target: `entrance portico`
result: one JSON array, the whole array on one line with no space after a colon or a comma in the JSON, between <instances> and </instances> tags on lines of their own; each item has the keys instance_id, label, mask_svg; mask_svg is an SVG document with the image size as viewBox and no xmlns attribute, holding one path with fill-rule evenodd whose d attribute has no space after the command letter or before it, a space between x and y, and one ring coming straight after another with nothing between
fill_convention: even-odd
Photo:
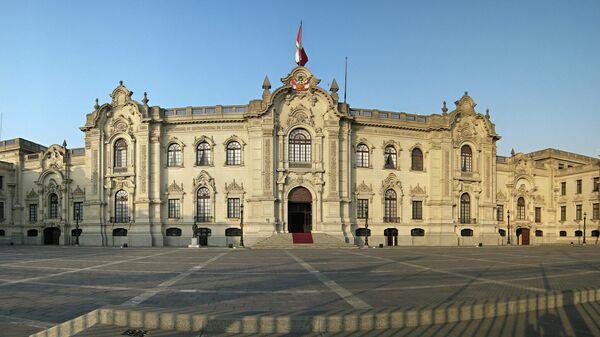
<instances>
[{"instance_id":1,"label":"entrance portico","mask_svg":"<svg viewBox=\"0 0 600 337\"><path fill-rule=\"evenodd\" d=\"M312 195L310 191L304 187L298 186L290 191L288 198L288 232L293 233L307 233L312 231Z\"/></svg>"}]
</instances>

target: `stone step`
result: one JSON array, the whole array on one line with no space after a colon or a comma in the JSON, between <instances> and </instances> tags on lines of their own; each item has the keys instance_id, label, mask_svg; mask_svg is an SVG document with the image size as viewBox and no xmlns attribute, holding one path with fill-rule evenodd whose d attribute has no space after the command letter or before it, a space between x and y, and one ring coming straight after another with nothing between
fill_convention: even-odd
<instances>
[{"instance_id":1,"label":"stone step","mask_svg":"<svg viewBox=\"0 0 600 337\"><path fill-rule=\"evenodd\" d=\"M336 237L323 233L312 233L313 239L313 244L294 244L293 242L291 233L282 233L280 234L275 234L254 244L251 248L256 249L293 249L302 248L306 249L343 248L354 248L357 246L346 243Z\"/></svg>"}]
</instances>

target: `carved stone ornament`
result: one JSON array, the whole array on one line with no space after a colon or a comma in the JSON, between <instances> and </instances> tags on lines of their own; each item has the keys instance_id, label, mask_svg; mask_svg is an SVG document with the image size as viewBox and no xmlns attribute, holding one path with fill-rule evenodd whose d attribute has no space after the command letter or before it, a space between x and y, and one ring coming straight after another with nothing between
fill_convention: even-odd
<instances>
[{"instance_id":1,"label":"carved stone ornament","mask_svg":"<svg viewBox=\"0 0 600 337\"><path fill-rule=\"evenodd\" d=\"M311 110L310 109L306 109L302 107L298 107L291 112L290 111L290 116L289 116L287 124L291 126L291 125L300 124L305 124L309 125L314 126L314 117Z\"/></svg>"},{"instance_id":2,"label":"carved stone ornament","mask_svg":"<svg viewBox=\"0 0 600 337\"><path fill-rule=\"evenodd\" d=\"M402 185L400 181L397 176L393 173L390 173L386 179L382 182L381 194L383 195L387 189L392 188L398 191L402 194Z\"/></svg>"},{"instance_id":3,"label":"carved stone ornament","mask_svg":"<svg viewBox=\"0 0 600 337\"><path fill-rule=\"evenodd\" d=\"M194 188L199 187L210 187L214 192L215 190L215 184L214 180L207 171L203 170L198 174L198 176L197 177L193 179L193 186Z\"/></svg>"},{"instance_id":4,"label":"carved stone ornament","mask_svg":"<svg viewBox=\"0 0 600 337\"><path fill-rule=\"evenodd\" d=\"M79 185L78 184L74 190L73 189L72 195L75 197L81 197L85 196L85 191L81 189Z\"/></svg>"},{"instance_id":5,"label":"carved stone ornament","mask_svg":"<svg viewBox=\"0 0 600 337\"><path fill-rule=\"evenodd\" d=\"M167 186L167 190L169 194L174 193L183 193L184 191L183 183L179 184L176 183L174 179L173 182Z\"/></svg>"},{"instance_id":6,"label":"carved stone ornament","mask_svg":"<svg viewBox=\"0 0 600 337\"><path fill-rule=\"evenodd\" d=\"M32 188L30 192L27 194L26 199L31 200L37 200L38 198L38 193Z\"/></svg>"},{"instance_id":7,"label":"carved stone ornament","mask_svg":"<svg viewBox=\"0 0 600 337\"><path fill-rule=\"evenodd\" d=\"M467 114L474 114L475 112L475 106L477 105L473 99L468 95L468 92L465 92L463 96L457 101L455 102L456 108L459 112Z\"/></svg>"},{"instance_id":8,"label":"carved stone ornament","mask_svg":"<svg viewBox=\"0 0 600 337\"><path fill-rule=\"evenodd\" d=\"M355 194L372 194L372 185L368 185L363 181L357 186Z\"/></svg>"},{"instance_id":9,"label":"carved stone ornament","mask_svg":"<svg viewBox=\"0 0 600 337\"><path fill-rule=\"evenodd\" d=\"M238 184L234 179L232 183L229 184L225 183L225 191L230 193L233 192L243 192L243 182L242 184Z\"/></svg>"},{"instance_id":10,"label":"carved stone ornament","mask_svg":"<svg viewBox=\"0 0 600 337\"><path fill-rule=\"evenodd\" d=\"M284 85L289 85L294 91L298 92L302 92L306 91L311 88L316 87L320 81L319 79L315 78L312 74L307 68L299 66L293 69L291 73L287 77L280 79Z\"/></svg>"},{"instance_id":11,"label":"carved stone ornament","mask_svg":"<svg viewBox=\"0 0 600 337\"><path fill-rule=\"evenodd\" d=\"M506 196L502 191L498 191L500 192L497 192L496 199L499 201L504 201L506 200Z\"/></svg>"},{"instance_id":12,"label":"carved stone ornament","mask_svg":"<svg viewBox=\"0 0 600 337\"><path fill-rule=\"evenodd\" d=\"M119 86L116 87L110 95L112 99L112 105L115 107L126 105L126 104L131 103L131 97L133 93L133 92L129 91L124 85L122 81L120 81Z\"/></svg>"},{"instance_id":13,"label":"carved stone ornament","mask_svg":"<svg viewBox=\"0 0 600 337\"><path fill-rule=\"evenodd\" d=\"M411 188L411 195L414 196L425 196L426 194L426 193L425 189L418 184L416 186Z\"/></svg>"}]
</instances>

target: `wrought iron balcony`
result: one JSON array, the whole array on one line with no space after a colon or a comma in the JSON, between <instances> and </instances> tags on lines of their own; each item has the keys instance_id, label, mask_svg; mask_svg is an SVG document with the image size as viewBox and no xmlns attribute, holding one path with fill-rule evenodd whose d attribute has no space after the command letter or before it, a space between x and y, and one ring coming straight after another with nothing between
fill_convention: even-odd
<instances>
[{"instance_id":1,"label":"wrought iron balcony","mask_svg":"<svg viewBox=\"0 0 600 337\"><path fill-rule=\"evenodd\" d=\"M114 167L113 170L114 173L120 173L127 172L128 168L126 167Z\"/></svg>"},{"instance_id":2,"label":"wrought iron balcony","mask_svg":"<svg viewBox=\"0 0 600 337\"><path fill-rule=\"evenodd\" d=\"M459 218L459 222L462 224L475 224L477 223L476 218Z\"/></svg>"},{"instance_id":3,"label":"wrought iron balcony","mask_svg":"<svg viewBox=\"0 0 600 337\"><path fill-rule=\"evenodd\" d=\"M399 217L384 217L383 220L384 223L397 223L401 222L401 218Z\"/></svg>"},{"instance_id":4,"label":"wrought iron balcony","mask_svg":"<svg viewBox=\"0 0 600 337\"><path fill-rule=\"evenodd\" d=\"M200 223L205 223L212 222L212 217L210 216L199 215L195 216L195 222Z\"/></svg>"},{"instance_id":5,"label":"wrought iron balcony","mask_svg":"<svg viewBox=\"0 0 600 337\"><path fill-rule=\"evenodd\" d=\"M111 217L110 220L111 223L129 223L131 219L130 217L120 216L116 217Z\"/></svg>"}]
</instances>

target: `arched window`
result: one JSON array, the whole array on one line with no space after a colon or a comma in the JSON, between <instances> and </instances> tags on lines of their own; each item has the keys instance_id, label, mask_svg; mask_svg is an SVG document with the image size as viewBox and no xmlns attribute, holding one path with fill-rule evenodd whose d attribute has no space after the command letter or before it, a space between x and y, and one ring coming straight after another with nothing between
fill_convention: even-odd
<instances>
[{"instance_id":1,"label":"arched window","mask_svg":"<svg viewBox=\"0 0 600 337\"><path fill-rule=\"evenodd\" d=\"M565 237L567 236L567 232L565 231L560 231L559 234L560 237Z\"/></svg>"},{"instance_id":2,"label":"arched window","mask_svg":"<svg viewBox=\"0 0 600 337\"><path fill-rule=\"evenodd\" d=\"M182 235L182 231L180 228L172 227L166 229L166 236L180 236Z\"/></svg>"},{"instance_id":3,"label":"arched window","mask_svg":"<svg viewBox=\"0 0 600 337\"><path fill-rule=\"evenodd\" d=\"M290 133L289 138L289 161L293 163L311 163L311 139L310 135L306 130L302 129L295 129Z\"/></svg>"},{"instance_id":4,"label":"arched window","mask_svg":"<svg viewBox=\"0 0 600 337\"><path fill-rule=\"evenodd\" d=\"M461 171L466 172L471 172L472 170L472 152L471 147L467 145L463 145L461 148Z\"/></svg>"},{"instance_id":5,"label":"arched window","mask_svg":"<svg viewBox=\"0 0 600 337\"><path fill-rule=\"evenodd\" d=\"M241 165L241 145L236 141L232 141L227 144L227 150L226 148L227 153L226 158L226 165Z\"/></svg>"},{"instance_id":6,"label":"arched window","mask_svg":"<svg viewBox=\"0 0 600 337\"><path fill-rule=\"evenodd\" d=\"M421 228L414 228L412 229L411 230L411 236L415 237L416 236L424 236L425 234L425 230Z\"/></svg>"},{"instance_id":7,"label":"arched window","mask_svg":"<svg viewBox=\"0 0 600 337\"><path fill-rule=\"evenodd\" d=\"M211 145L206 142L202 142L197 146L196 151L196 165L201 166L209 166L211 163Z\"/></svg>"},{"instance_id":8,"label":"arched window","mask_svg":"<svg viewBox=\"0 0 600 337\"><path fill-rule=\"evenodd\" d=\"M125 223L129 222L128 205L128 196L127 192L123 190L118 190L115 195L115 214L114 223Z\"/></svg>"},{"instance_id":9,"label":"arched window","mask_svg":"<svg viewBox=\"0 0 600 337\"><path fill-rule=\"evenodd\" d=\"M173 143L168 146L167 162L167 166L171 167L174 166L181 166L182 164L182 152L181 147L178 143Z\"/></svg>"},{"instance_id":10,"label":"arched window","mask_svg":"<svg viewBox=\"0 0 600 337\"><path fill-rule=\"evenodd\" d=\"M54 219L58 218L59 216L58 196L54 193L51 193L49 197L49 218Z\"/></svg>"},{"instance_id":11,"label":"arched window","mask_svg":"<svg viewBox=\"0 0 600 337\"><path fill-rule=\"evenodd\" d=\"M384 159L385 161L384 168L395 169L397 164L397 152L394 146L389 145L385 147L384 154Z\"/></svg>"},{"instance_id":12,"label":"arched window","mask_svg":"<svg viewBox=\"0 0 600 337\"><path fill-rule=\"evenodd\" d=\"M506 230L502 229L499 229L499 234L501 237L505 237L506 235Z\"/></svg>"},{"instance_id":13,"label":"arched window","mask_svg":"<svg viewBox=\"0 0 600 337\"><path fill-rule=\"evenodd\" d=\"M525 200L523 197L519 197L517 201L517 219L520 220L525 220Z\"/></svg>"},{"instance_id":14,"label":"arched window","mask_svg":"<svg viewBox=\"0 0 600 337\"><path fill-rule=\"evenodd\" d=\"M469 237L473 236L473 230L471 229L466 228L461 230L461 236L464 237Z\"/></svg>"},{"instance_id":15,"label":"arched window","mask_svg":"<svg viewBox=\"0 0 600 337\"><path fill-rule=\"evenodd\" d=\"M584 233L580 230L576 230L575 232L575 236L577 237L581 237L583 234Z\"/></svg>"},{"instance_id":16,"label":"arched window","mask_svg":"<svg viewBox=\"0 0 600 337\"><path fill-rule=\"evenodd\" d=\"M460 223L469 223L471 222L470 215L470 199L469 194L465 193L461 196L460 201Z\"/></svg>"},{"instance_id":17,"label":"arched window","mask_svg":"<svg viewBox=\"0 0 600 337\"><path fill-rule=\"evenodd\" d=\"M208 188L204 187L197 190L197 205L196 222L210 222L211 218L210 219L211 213L211 205L210 192Z\"/></svg>"},{"instance_id":18,"label":"arched window","mask_svg":"<svg viewBox=\"0 0 600 337\"><path fill-rule=\"evenodd\" d=\"M541 230L536 230L535 232L535 236L538 237L542 237L543 235L543 231Z\"/></svg>"},{"instance_id":19,"label":"arched window","mask_svg":"<svg viewBox=\"0 0 600 337\"><path fill-rule=\"evenodd\" d=\"M423 155L422 151L418 148L414 148L412 151L411 156L412 161L411 164L411 169L414 171L423 171Z\"/></svg>"},{"instance_id":20,"label":"arched window","mask_svg":"<svg viewBox=\"0 0 600 337\"><path fill-rule=\"evenodd\" d=\"M599 237L600 235L600 230L594 230L591 232L591 236L594 237Z\"/></svg>"},{"instance_id":21,"label":"arched window","mask_svg":"<svg viewBox=\"0 0 600 337\"><path fill-rule=\"evenodd\" d=\"M393 189L389 189L385 191L384 206L384 222L397 222L397 197L396 193Z\"/></svg>"},{"instance_id":22,"label":"arched window","mask_svg":"<svg viewBox=\"0 0 600 337\"><path fill-rule=\"evenodd\" d=\"M112 235L115 236L127 236L128 230L124 228L115 228L114 230L113 228Z\"/></svg>"},{"instance_id":23,"label":"arched window","mask_svg":"<svg viewBox=\"0 0 600 337\"><path fill-rule=\"evenodd\" d=\"M114 167L117 168L123 168L127 167L127 152L128 148L127 143L124 139L119 139L115 142L114 147Z\"/></svg>"},{"instance_id":24,"label":"arched window","mask_svg":"<svg viewBox=\"0 0 600 337\"><path fill-rule=\"evenodd\" d=\"M369 149L366 145L361 143L357 145L356 150L356 166L359 167L369 167L369 153L370 155Z\"/></svg>"}]
</instances>

